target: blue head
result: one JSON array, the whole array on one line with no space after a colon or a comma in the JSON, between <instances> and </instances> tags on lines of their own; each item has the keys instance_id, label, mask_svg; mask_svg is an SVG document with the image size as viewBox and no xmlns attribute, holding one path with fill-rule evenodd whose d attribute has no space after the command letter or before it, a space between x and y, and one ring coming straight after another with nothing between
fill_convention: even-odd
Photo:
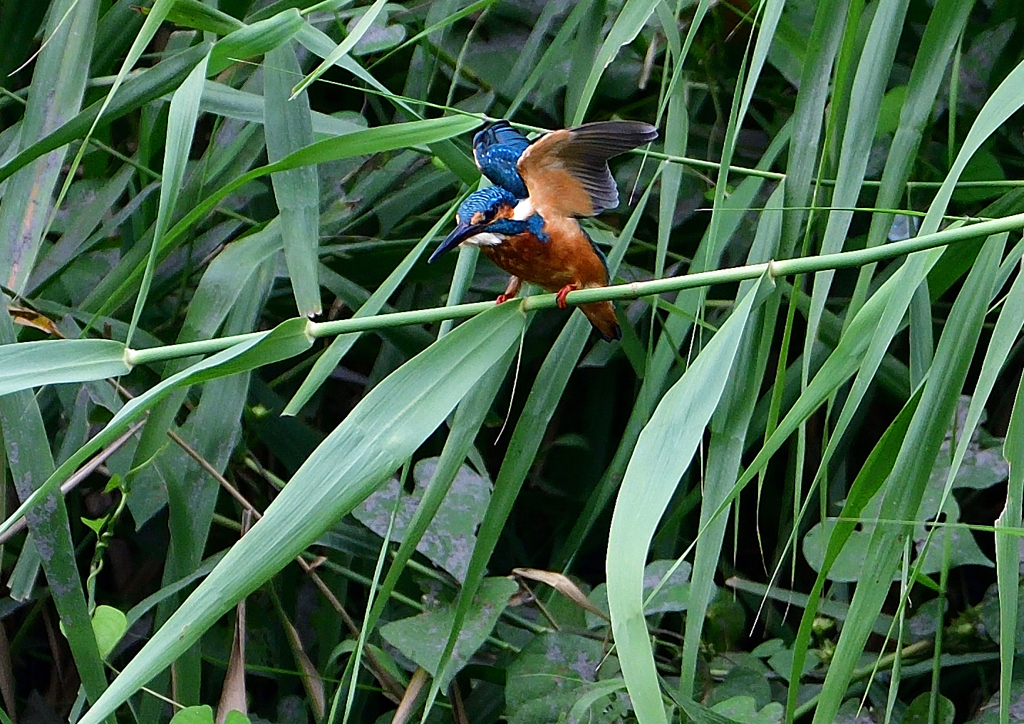
<instances>
[{"instance_id":1,"label":"blue head","mask_svg":"<svg viewBox=\"0 0 1024 724\"><path fill-rule=\"evenodd\" d=\"M530 144L528 139L511 127L508 121L501 120L483 129L475 135L473 143L474 155L478 168L492 183L505 189L518 199L527 198L528 191L517 169L517 163L521 155Z\"/></svg>"},{"instance_id":2,"label":"blue head","mask_svg":"<svg viewBox=\"0 0 1024 724\"><path fill-rule=\"evenodd\" d=\"M456 216L457 226L436 249L428 260L430 262L461 243L481 236L475 243L498 244L507 236L516 234L528 229L527 222L512 220L512 215L518 200L509 192L500 186L493 186L473 192L460 206Z\"/></svg>"}]
</instances>

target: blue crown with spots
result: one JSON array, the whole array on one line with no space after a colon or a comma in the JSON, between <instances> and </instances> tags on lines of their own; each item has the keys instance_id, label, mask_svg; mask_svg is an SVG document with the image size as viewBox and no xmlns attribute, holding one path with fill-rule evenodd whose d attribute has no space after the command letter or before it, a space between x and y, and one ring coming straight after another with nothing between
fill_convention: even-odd
<instances>
[{"instance_id":1,"label":"blue crown with spots","mask_svg":"<svg viewBox=\"0 0 1024 724\"><path fill-rule=\"evenodd\" d=\"M460 222L467 223L475 213L484 212L495 209L498 205L505 204L515 207L517 203L516 197L508 191L498 186L491 186L474 192L459 206L458 215Z\"/></svg>"}]
</instances>

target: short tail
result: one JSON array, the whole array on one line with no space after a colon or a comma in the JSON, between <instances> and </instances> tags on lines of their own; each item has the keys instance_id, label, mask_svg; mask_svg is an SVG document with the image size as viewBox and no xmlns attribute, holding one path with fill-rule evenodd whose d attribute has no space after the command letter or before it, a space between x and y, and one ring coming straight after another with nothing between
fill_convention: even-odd
<instances>
[{"instance_id":1,"label":"short tail","mask_svg":"<svg viewBox=\"0 0 1024 724\"><path fill-rule=\"evenodd\" d=\"M616 317L614 306L610 301L581 305L580 308L605 341L619 340L622 336L621 329Z\"/></svg>"}]
</instances>

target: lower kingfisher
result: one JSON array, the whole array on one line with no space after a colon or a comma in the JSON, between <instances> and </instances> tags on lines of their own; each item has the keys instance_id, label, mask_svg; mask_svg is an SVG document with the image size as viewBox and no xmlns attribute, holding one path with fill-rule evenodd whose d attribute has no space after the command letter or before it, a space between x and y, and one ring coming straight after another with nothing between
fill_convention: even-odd
<instances>
[{"instance_id":1,"label":"lower kingfisher","mask_svg":"<svg viewBox=\"0 0 1024 724\"><path fill-rule=\"evenodd\" d=\"M487 177L502 184L473 192L457 210L457 226L431 255L429 262L462 243L478 246L496 265L513 275L504 293L497 298L499 304L516 296L523 281L534 283L548 291L557 292L558 307L566 309L566 295L573 290L606 286L610 280L604 256L576 220L618 206L619 194L607 163L609 158L655 140L658 131L647 123L627 121L598 122L552 132L525 146L516 140L504 120L477 134L474 143L474 156ZM621 339L621 332L611 301L580 305L582 311L605 340Z\"/></svg>"}]
</instances>

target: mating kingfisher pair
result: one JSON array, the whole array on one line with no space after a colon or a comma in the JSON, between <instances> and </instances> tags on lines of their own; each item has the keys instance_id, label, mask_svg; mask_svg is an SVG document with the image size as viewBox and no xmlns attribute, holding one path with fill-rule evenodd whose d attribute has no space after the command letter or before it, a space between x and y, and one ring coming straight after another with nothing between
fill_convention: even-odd
<instances>
[{"instance_id":1,"label":"mating kingfisher pair","mask_svg":"<svg viewBox=\"0 0 1024 724\"><path fill-rule=\"evenodd\" d=\"M594 216L619 204L619 195L607 162L612 157L651 142L657 137L657 129L648 123L629 121L603 121L551 132L531 142L502 119L477 133L473 143L475 164L494 185L474 192L463 203L456 214L457 226L435 250L429 261L463 243L478 246L496 265L513 275L504 293L497 298L499 304L516 296L524 280L557 294L558 307L565 309L569 291L606 286L610 280L605 257L576 220L581 217ZM583 312L605 340L621 339L621 331L611 301L580 305Z\"/></svg>"}]
</instances>

